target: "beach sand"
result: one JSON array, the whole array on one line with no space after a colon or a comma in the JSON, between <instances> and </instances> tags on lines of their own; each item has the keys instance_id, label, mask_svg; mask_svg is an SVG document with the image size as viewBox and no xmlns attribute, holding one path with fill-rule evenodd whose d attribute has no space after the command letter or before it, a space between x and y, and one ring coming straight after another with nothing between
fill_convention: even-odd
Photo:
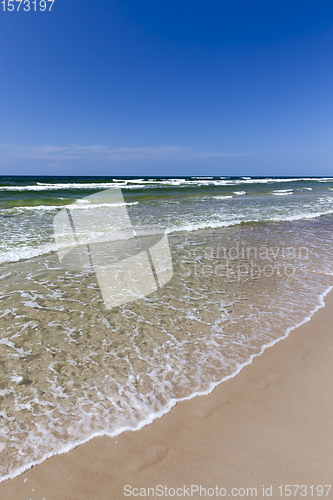
<instances>
[{"instance_id":1,"label":"beach sand","mask_svg":"<svg viewBox=\"0 0 333 500\"><path fill-rule=\"evenodd\" d=\"M251 498L250 488L257 488L257 498L286 498L284 485L305 485L297 491L296 498L317 498L316 485L332 485L327 497L328 488L324 487L323 498L333 498L333 295L331 291L325 299L326 306L318 310L309 322L292 331L289 337L270 347L235 377L222 383L210 394L179 403L167 414L139 431L125 433L115 438L97 438L65 454L51 458L16 478L0 484L0 499L30 500L108 500L134 497L124 495L124 486L129 485L125 491L153 497L153 491L147 489L160 485L167 488L166 493L171 497L174 488L186 498L191 492L191 486L206 488L206 498L220 498L222 493L233 498ZM155 491L155 498L166 498L157 494L161 489ZM200 490L191 496L199 498ZM292 498L296 488L291 487ZM263 485L267 494L263 497ZM200 498L205 498L203 489Z\"/></svg>"}]
</instances>

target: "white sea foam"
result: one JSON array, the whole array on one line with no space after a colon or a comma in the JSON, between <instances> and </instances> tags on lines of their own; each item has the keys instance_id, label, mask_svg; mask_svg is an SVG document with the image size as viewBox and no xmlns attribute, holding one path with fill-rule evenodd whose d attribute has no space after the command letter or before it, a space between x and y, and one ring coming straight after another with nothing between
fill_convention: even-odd
<instances>
[{"instance_id":1,"label":"white sea foam","mask_svg":"<svg viewBox=\"0 0 333 500\"><path fill-rule=\"evenodd\" d=\"M167 229L165 233L169 234L176 232L184 231L189 232L196 231L206 229L212 229L217 228L228 227L239 224L243 221L239 220L240 219L232 221L207 221L199 223L193 223L189 222L178 226L174 226Z\"/></svg>"},{"instance_id":2,"label":"white sea foam","mask_svg":"<svg viewBox=\"0 0 333 500\"><path fill-rule=\"evenodd\" d=\"M45 453L43 457L37 460L33 460L17 468L10 473L5 475L0 478L0 482L17 477L26 471L53 456L69 452L78 446L86 443L95 438L104 436L115 437L129 430L134 431L139 430L150 424L170 411L178 402L190 400L198 396L208 395L218 386L222 383L235 377L242 371L244 367L250 365L256 357L262 355L267 348L272 346L289 336L292 331L308 322L319 309L325 306L325 298L329 292L333 289L330 285L324 292L317 297L317 302L307 316L300 321L286 329L286 331L278 338L264 344L258 353L249 356L247 360L242 363L236 363L235 368L231 374L223 377L218 382L211 382L206 390L192 392L189 396L181 398L171 398L160 411L151 412L134 425L119 426L115 431L111 432L106 431L92 432L83 439L73 439L65 445L60 446L55 450L51 452ZM38 398L33 401L37 404L41 403ZM142 410L144 416L146 408L137 408ZM4 413L0 411L0 416ZM17 383L18 379L23 377L17 377ZM6 418L8 415L2 415Z\"/></svg>"},{"instance_id":3,"label":"white sea foam","mask_svg":"<svg viewBox=\"0 0 333 500\"><path fill-rule=\"evenodd\" d=\"M18 211L52 211L59 210L65 208L70 208L73 202L71 202L65 205L47 205L25 206L18 206L5 209L6 213L9 213L13 211L17 212ZM91 204L85 200L77 200L75 203L75 210L86 210L99 208L104 207L127 206L137 205L140 203L137 201L133 202L113 203Z\"/></svg>"},{"instance_id":4,"label":"white sea foam","mask_svg":"<svg viewBox=\"0 0 333 500\"><path fill-rule=\"evenodd\" d=\"M15 248L8 251L4 251L0 253L0 263L10 262L14 262L48 254L57 250L57 247L55 243L48 243L46 244L42 244L36 248L27 245Z\"/></svg>"},{"instance_id":5,"label":"white sea foam","mask_svg":"<svg viewBox=\"0 0 333 500\"><path fill-rule=\"evenodd\" d=\"M33 185L21 186L0 186L0 191L45 191L72 190L107 189L112 188L116 188L130 186L130 184L125 181L119 181L117 182L91 183L57 183L53 184L49 183ZM146 187L144 183L140 182L140 184L134 182L132 187Z\"/></svg>"},{"instance_id":6,"label":"white sea foam","mask_svg":"<svg viewBox=\"0 0 333 500\"><path fill-rule=\"evenodd\" d=\"M206 229L220 228L234 226L244 223L273 222L287 222L314 219L323 216L333 214L332 198L319 197L317 203L316 210L311 211L304 206L302 210L297 210L286 207L285 210L260 212L256 210L244 212L238 211L236 214L232 208L230 213L223 211L221 215L211 214L209 218L205 217L178 217L162 225L166 227L167 234L184 231L191 232ZM7 243L0 251L0 263L13 262L32 258L50 253L57 250L55 242L51 242L43 243L41 238L39 244L35 243L32 245L30 241L30 235L27 233L23 239L24 233L20 235L21 245L12 247ZM231 201L233 196L216 196L214 198L220 201ZM92 206L83 204L75 209L87 209L96 207L98 205ZM55 208L46 207L46 210L55 210ZM326 209L318 210L319 207L327 207ZM56 207L58 210L63 207ZM224 202L221 206L225 207Z\"/></svg>"},{"instance_id":7,"label":"white sea foam","mask_svg":"<svg viewBox=\"0 0 333 500\"><path fill-rule=\"evenodd\" d=\"M0 186L0 191L31 191L70 190L105 189L122 187L132 189L169 186L223 186L245 184L261 184L282 183L301 182L306 181L329 182L333 181L333 178L319 178L315 177L293 178L254 178L246 177L234 179L226 178L213 178L204 177L202 178L183 179L185 178L161 179L116 179L112 182L90 182L84 183L80 182L68 183L39 183L24 186L20 185L14 186Z\"/></svg>"},{"instance_id":8,"label":"white sea foam","mask_svg":"<svg viewBox=\"0 0 333 500\"><path fill-rule=\"evenodd\" d=\"M183 224L177 225L167 228L166 232L170 234L174 232L185 231L189 232L206 229L220 228L233 226L245 223L272 222L288 222L314 219L323 216L333 214L333 209L328 209L328 210L317 212L306 212L289 214L289 212L279 215L267 214L260 217L236 218L229 220L226 219L222 220L208 220L201 222L192 222L188 221Z\"/></svg>"},{"instance_id":9,"label":"white sea foam","mask_svg":"<svg viewBox=\"0 0 333 500\"><path fill-rule=\"evenodd\" d=\"M211 197L212 198L216 199L221 200L233 199L233 196L231 195L216 195Z\"/></svg>"},{"instance_id":10,"label":"white sea foam","mask_svg":"<svg viewBox=\"0 0 333 500\"><path fill-rule=\"evenodd\" d=\"M283 196L291 195L293 194L293 190L291 189L287 189L289 190L277 190L272 192L272 195Z\"/></svg>"}]
</instances>

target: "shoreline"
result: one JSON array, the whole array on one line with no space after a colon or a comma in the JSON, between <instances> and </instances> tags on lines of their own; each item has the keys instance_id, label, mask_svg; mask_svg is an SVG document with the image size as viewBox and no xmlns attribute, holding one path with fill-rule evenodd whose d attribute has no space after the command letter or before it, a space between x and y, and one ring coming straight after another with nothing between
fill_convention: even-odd
<instances>
[{"instance_id":1,"label":"shoreline","mask_svg":"<svg viewBox=\"0 0 333 500\"><path fill-rule=\"evenodd\" d=\"M152 488L158 485L166 485L170 488L193 484L208 488L219 485L223 488L255 487L262 498L262 485L275 482L273 498L280 498L278 486L286 484L321 485L333 483L333 453L329 446L333 425L333 339L330 322L333 318L333 292L325 296L325 307L318 306L313 316L274 343L272 349L267 348L235 376L221 383L210 394L181 401L161 418L155 419L152 424L135 431L127 431L115 437L97 437L63 454L53 456L13 479L8 479L0 484L0 497L20 499L84 499L125 498L124 486ZM294 472L294 478L286 473L287 464ZM316 405L308 404L316 399Z\"/></svg>"},{"instance_id":2,"label":"shoreline","mask_svg":"<svg viewBox=\"0 0 333 500\"><path fill-rule=\"evenodd\" d=\"M288 337L290 333L304 324L310 321L313 316L317 311L325 306L325 298L332 290L333 286L329 286L319 297L319 303L310 313L307 317L294 326L288 328L283 336L273 340L262 346L260 351L256 354L250 355L250 359L239 365L237 369L230 375L223 378L218 382L212 383L210 387L207 391L199 392L195 392L188 397L177 399L171 399L168 405L164 409L157 413L151 415L145 420L139 423L137 427L131 427L119 428L117 432L113 435L105 433L97 433L80 442L71 445L58 452L51 453L47 455L41 460L37 462L33 462L23 467L14 474L0 478L0 483L19 477L34 467L40 465L50 458L62 455L70 452L80 446L84 445L94 439L106 437L111 438L116 438L126 432L135 432L140 430L166 415L179 403L189 401L195 398L209 395L221 384L235 377L247 366L252 364L255 358L260 356L265 352L267 348L271 347Z\"/></svg>"}]
</instances>

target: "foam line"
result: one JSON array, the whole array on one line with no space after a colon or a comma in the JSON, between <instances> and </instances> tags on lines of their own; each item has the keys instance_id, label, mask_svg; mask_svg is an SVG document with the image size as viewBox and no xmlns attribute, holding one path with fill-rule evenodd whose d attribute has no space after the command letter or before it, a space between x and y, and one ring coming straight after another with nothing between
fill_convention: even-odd
<instances>
[{"instance_id":1,"label":"foam line","mask_svg":"<svg viewBox=\"0 0 333 500\"><path fill-rule=\"evenodd\" d=\"M243 363L239 364L232 374L224 377L219 381L215 383L211 383L209 388L204 391L193 392L191 395L183 398L174 398L169 401L161 411L154 412L135 426L127 426L119 427L114 433L102 432L93 433L88 437L84 439L74 441L56 452L50 452L45 454L43 458L37 461L33 461L0 478L0 482L17 477L26 471L35 466L56 455L60 455L68 452L80 445L88 442L94 438L104 436L115 437L129 430L134 431L139 430L153 422L167 413L179 402L189 400L195 397L209 394L219 385L223 382L233 378L241 372L245 366L250 365L256 357L261 355L267 348L272 346L288 336L292 331L311 320L312 316L321 308L325 306L325 297L333 288L333 286L329 286L318 298L318 303L307 317L293 326L288 328L282 336L262 346L259 353L251 355L248 360Z\"/></svg>"}]
</instances>

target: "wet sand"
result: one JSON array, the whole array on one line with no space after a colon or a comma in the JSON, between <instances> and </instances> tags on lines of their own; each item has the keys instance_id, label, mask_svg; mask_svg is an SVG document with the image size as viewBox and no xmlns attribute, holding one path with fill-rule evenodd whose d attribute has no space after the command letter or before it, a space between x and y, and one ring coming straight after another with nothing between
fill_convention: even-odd
<instances>
[{"instance_id":1,"label":"wet sand","mask_svg":"<svg viewBox=\"0 0 333 500\"><path fill-rule=\"evenodd\" d=\"M220 498L224 495L234 498L288 498L288 485L300 485L295 496L296 486L291 486L291 497L296 498L319 498L317 486L324 485L322 498L333 499L333 294L331 291L325 299L326 306L318 310L310 321L291 332L290 336L269 348L234 378L222 383L210 394L177 404L170 413L139 431L125 433L115 438L97 438L65 454L51 458L16 478L0 484L0 499L31 500L105 500L141 497L158 498L175 497L206 498Z\"/></svg>"}]
</instances>

